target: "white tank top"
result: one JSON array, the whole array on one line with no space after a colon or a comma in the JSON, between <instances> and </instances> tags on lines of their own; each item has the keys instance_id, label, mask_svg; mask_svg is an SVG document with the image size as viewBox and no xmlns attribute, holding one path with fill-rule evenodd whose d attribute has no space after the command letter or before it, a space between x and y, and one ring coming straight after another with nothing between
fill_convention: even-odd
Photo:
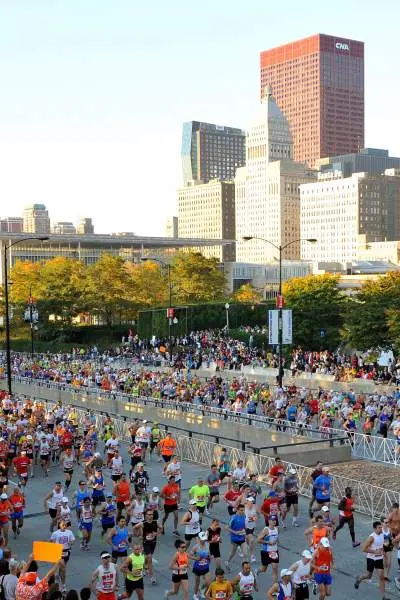
<instances>
[{"instance_id":1,"label":"white tank top","mask_svg":"<svg viewBox=\"0 0 400 600\"><path fill-rule=\"evenodd\" d=\"M111 462L111 469L112 475L120 475L122 472L122 468L123 462L121 457L114 457Z\"/></svg>"},{"instance_id":2,"label":"white tank top","mask_svg":"<svg viewBox=\"0 0 400 600\"><path fill-rule=\"evenodd\" d=\"M193 535L199 533L200 529L199 517L199 513L198 511L194 511L192 512L191 513L191 518L189 522L185 525L185 534L189 535Z\"/></svg>"},{"instance_id":3,"label":"white tank top","mask_svg":"<svg viewBox=\"0 0 400 600\"><path fill-rule=\"evenodd\" d=\"M308 580L310 574L311 562L311 561L305 564L302 560L298 560L296 564L298 565L296 570L294 572L292 578L294 584L298 585Z\"/></svg>"},{"instance_id":4,"label":"white tank top","mask_svg":"<svg viewBox=\"0 0 400 600\"><path fill-rule=\"evenodd\" d=\"M285 585L281 580L279 583L280 589L283 593L283 600L291 600L293 596L292 595L292 584L290 581Z\"/></svg>"},{"instance_id":5,"label":"white tank top","mask_svg":"<svg viewBox=\"0 0 400 600\"><path fill-rule=\"evenodd\" d=\"M239 592L240 596L251 596L254 590L255 579L253 573L251 573L247 575L244 575L241 571L239 574Z\"/></svg>"},{"instance_id":6,"label":"white tank top","mask_svg":"<svg viewBox=\"0 0 400 600\"><path fill-rule=\"evenodd\" d=\"M144 520L144 501L139 502L135 499L135 506L132 511L130 523L135 524L142 523Z\"/></svg>"},{"instance_id":7,"label":"white tank top","mask_svg":"<svg viewBox=\"0 0 400 600\"><path fill-rule=\"evenodd\" d=\"M246 529L254 529L256 524L256 518L257 512L255 508L250 509L246 507L245 510L245 525Z\"/></svg>"},{"instance_id":8,"label":"white tank top","mask_svg":"<svg viewBox=\"0 0 400 600\"><path fill-rule=\"evenodd\" d=\"M365 557L375 560L379 560L383 558L383 556L384 534L382 533L378 534L374 532L369 536L372 537L373 541L369 548L370 550L379 551L379 554L375 554L368 552Z\"/></svg>"},{"instance_id":9,"label":"white tank top","mask_svg":"<svg viewBox=\"0 0 400 600\"><path fill-rule=\"evenodd\" d=\"M69 507L70 506L65 507L61 506L60 511L60 519L67 520L70 518L71 510Z\"/></svg>"},{"instance_id":10,"label":"white tank top","mask_svg":"<svg viewBox=\"0 0 400 600\"><path fill-rule=\"evenodd\" d=\"M116 580L116 566L111 562L109 566L106 570L101 564L98 568L98 576L96 586L97 590L105 593L113 591L115 586Z\"/></svg>"},{"instance_id":11,"label":"white tank top","mask_svg":"<svg viewBox=\"0 0 400 600\"><path fill-rule=\"evenodd\" d=\"M63 492L62 488L60 492L56 492L54 489L52 492L52 496L48 501L48 508L52 509L56 509L62 502L62 498L64 497L64 490Z\"/></svg>"}]
</instances>

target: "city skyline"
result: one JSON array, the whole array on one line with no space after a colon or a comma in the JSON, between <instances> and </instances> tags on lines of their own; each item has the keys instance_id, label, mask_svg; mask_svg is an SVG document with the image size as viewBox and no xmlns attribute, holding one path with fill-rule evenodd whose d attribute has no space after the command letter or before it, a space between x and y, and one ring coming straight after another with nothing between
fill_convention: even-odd
<instances>
[{"instance_id":1,"label":"city skyline","mask_svg":"<svg viewBox=\"0 0 400 600\"><path fill-rule=\"evenodd\" d=\"M0 59L3 65L3 93L0 102L0 156L3 168L0 189L3 215L21 214L25 204L44 203L55 221L76 221L82 212L93 215L98 232L119 231L122 218L126 229L140 233L162 233L166 216L176 212L176 190L181 181L180 149L182 125L184 121L197 120L246 129L247 118L259 96L259 52L317 33L322 33L362 40L365 44L366 146L388 148L392 156L400 155L399 125L400 118L397 108L397 83L393 73L397 50L395 32L396 15L400 12L397 4L389 2L390 18L383 35L377 29L378 8L338 1L335 12L327 14L318 3L304 15L300 6L290 1L291 22L282 19L280 6L266 6L257 0L243 13L238 2L204 3L202 13L182 2L166 7L160 1L144 8L123 0L101 6L90 0L82 6L78 1L49 3L38 0L33 8L30 2L8 3L1 7ZM192 43L207 28L208 33L200 43ZM361 9L363 16L362 27L357 16Z\"/></svg>"}]
</instances>

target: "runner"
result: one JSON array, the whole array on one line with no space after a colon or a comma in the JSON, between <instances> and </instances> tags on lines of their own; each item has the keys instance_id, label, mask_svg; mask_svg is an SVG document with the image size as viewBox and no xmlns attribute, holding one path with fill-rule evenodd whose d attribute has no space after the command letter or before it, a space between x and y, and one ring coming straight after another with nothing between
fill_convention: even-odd
<instances>
[{"instance_id":1,"label":"runner","mask_svg":"<svg viewBox=\"0 0 400 600\"><path fill-rule=\"evenodd\" d=\"M304 531L304 535L310 549L312 553L320 542L322 538L328 538L329 540L330 529L324 524L322 515L317 515L314 521L314 525L308 528Z\"/></svg>"},{"instance_id":2,"label":"runner","mask_svg":"<svg viewBox=\"0 0 400 600\"><path fill-rule=\"evenodd\" d=\"M294 600L309 600L309 591L308 584L311 580L311 567L312 555L309 550L304 550L301 555L302 558L289 567L289 571L293 571L292 579L294 590Z\"/></svg>"},{"instance_id":3,"label":"runner","mask_svg":"<svg viewBox=\"0 0 400 600\"><path fill-rule=\"evenodd\" d=\"M224 570L220 568L216 568L215 575L215 580L211 583L206 591L205 596L206 600L231 600L233 593L233 588L231 583L225 578L225 574Z\"/></svg>"},{"instance_id":4,"label":"runner","mask_svg":"<svg viewBox=\"0 0 400 600\"><path fill-rule=\"evenodd\" d=\"M164 462L163 472L166 473L166 468L172 457L175 453L176 445L176 440L172 436L172 432L167 432L165 437L160 440L158 447L159 447L162 459Z\"/></svg>"},{"instance_id":5,"label":"runner","mask_svg":"<svg viewBox=\"0 0 400 600\"><path fill-rule=\"evenodd\" d=\"M67 492L71 484L73 473L73 467L76 460L72 448L68 447L61 454L60 458L60 462L63 467L63 471L65 475L65 487Z\"/></svg>"},{"instance_id":6,"label":"runner","mask_svg":"<svg viewBox=\"0 0 400 600\"><path fill-rule=\"evenodd\" d=\"M299 491L299 485L296 468L290 467L284 481L284 486L286 497L286 506L288 514L293 506L293 510L292 525L295 527L299 527L298 518L298 507L299 501L298 497Z\"/></svg>"},{"instance_id":7,"label":"runner","mask_svg":"<svg viewBox=\"0 0 400 600\"><path fill-rule=\"evenodd\" d=\"M196 501L196 505L200 514L200 526L202 523L202 519L203 513L210 514L206 507L210 496L210 491L208 485L204 482L204 477L200 476L197 479L197 484L193 485L189 490L188 495Z\"/></svg>"},{"instance_id":8,"label":"runner","mask_svg":"<svg viewBox=\"0 0 400 600\"><path fill-rule=\"evenodd\" d=\"M67 497L63 497L62 500L61 504L58 506L57 511L57 519L58 527L60 520L65 521L67 527L71 527L71 510L69 506L69 501Z\"/></svg>"},{"instance_id":9,"label":"runner","mask_svg":"<svg viewBox=\"0 0 400 600\"><path fill-rule=\"evenodd\" d=\"M118 448L115 448L114 453L114 455L111 460L111 478L113 482L115 482L120 481L123 470L123 460L119 452Z\"/></svg>"},{"instance_id":10,"label":"runner","mask_svg":"<svg viewBox=\"0 0 400 600\"><path fill-rule=\"evenodd\" d=\"M11 521L13 534L15 539L20 535L20 531L23 527L24 519L25 497L21 489L17 485L13 491L9 499L11 506L12 504Z\"/></svg>"},{"instance_id":11,"label":"runner","mask_svg":"<svg viewBox=\"0 0 400 600\"><path fill-rule=\"evenodd\" d=\"M237 591L239 600L253 600L254 591L258 592L258 588L256 578L253 572L252 572L250 563L246 561L242 562L242 566L241 570L237 576L235 576L231 582L233 589Z\"/></svg>"},{"instance_id":12,"label":"runner","mask_svg":"<svg viewBox=\"0 0 400 600\"><path fill-rule=\"evenodd\" d=\"M62 559L59 565L59 575L62 583L61 588L61 592L66 592L66 572L67 564L69 560L72 546L75 541L75 538L73 534L67 527L65 521L60 521L58 529L52 533L50 540L52 543L62 544L63 547L62 552Z\"/></svg>"},{"instance_id":13,"label":"runner","mask_svg":"<svg viewBox=\"0 0 400 600\"><path fill-rule=\"evenodd\" d=\"M170 561L168 566L172 571L172 588L164 593L164 599L167 600L170 596L177 595L182 586L183 600L188 600L189 588L188 576L189 560L189 556L187 552L186 545L182 540L175 540L174 544L176 549L176 551Z\"/></svg>"},{"instance_id":14,"label":"runner","mask_svg":"<svg viewBox=\"0 0 400 600\"><path fill-rule=\"evenodd\" d=\"M0 494L0 528L1 536L3 539L4 545L7 546L8 542L9 522L14 509L5 492Z\"/></svg>"},{"instance_id":15,"label":"runner","mask_svg":"<svg viewBox=\"0 0 400 600\"><path fill-rule=\"evenodd\" d=\"M280 573L280 581L274 583L271 587L267 592L267 600L273 600L277 597L277 600L292 600L294 588L291 579L293 572L288 569L282 569Z\"/></svg>"},{"instance_id":16,"label":"runner","mask_svg":"<svg viewBox=\"0 0 400 600\"><path fill-rule=\"evenodd\" d=\"M332 482L332 478L329 474L330 470L328 466L322 466L322 473L314 480L315 496L318 505L317 510L319 510L325 505L329 505L330 501L331 486Z\"/></svg>"},{"instance_id":17,"label":"runner","mask_svg":"<svg viewBox=\"0 0 400 600\"><path fill-rule=\"evenodd\" d=\"M139 544L135 544L132 553L125 559L120 568L121 572L125 574L125 592L118 596L121 600L125 598L130 598L135 590L138 600L143 600L144 596L144 571L145 557L143 553L143 547Z\"/></svg>"},{"instance_id":18,"label":"runner","mask_svg":"<svg viewBox=\"0 0 400 600\"><path fill-rule=\"evenodd\" d=\"M251 562L256 562L255 549L255 540L254 533L256 525L258 518L258 514L257 509L255 505L255 499L251 496L247 496L245 504L245 516L246 538L246 542L249 549Z\"/></svg>"},{"instance_id":19,"label":"runner","mask_svg":"<svg viewBox=\"0 0 400 600\"><path fill-rule=\"evenodd\" d=\"M73 496L75 503L76 517L78 521L80 520L81 512L83 504L84 499L89 496L89 494L85 480L80 480L78 484L78 489L74 492Z\"/></svg>"},{"instance_id":20,"label":"runner","mask_svg":"<svg viewBox=\"0 0 400 600\"><path fill-rule=\"evenodd\" d=\"M100 553L101 563L92 574L91 581L91 586L95 593L98 600L116 600L116 592L119 588L118 581L118 573L116 567L111 561L111 554L105 551Z\"/></svg>"},{"instance_id":21,"label":"runner","mask_svg":"<svg viewBox=\"0 0 400 600\"><path fill-rule=\"evenodd\" d=\"M124 510L130 505L131 499L130 483L129 482L126 473L122 473L120 481L115 483L113 493L116 499L117 511L117 520L121 517Z\"/></svg>"},{"instance_id":22,"label":"runner","mask_svg":"<svg viewBox=\"0 0 400 600\"><path fill-rule=\"evenodd\" d=\"M32 478L33 472L33 462L27 455L26 450L21 450L20 455L12 459L12 463L14 474L18 475L19 486L25 487L28 481L29 473Z\"/></svg>"},{"instance_id":23,"label":"runner","mask_svg":"<svg viewBox=\"0 0 400 600\"><path fill-rule=\"evenodd\" d=\"M127 510L127 514L130 518L130 523L132 526L132 535L139 537L143 536L142 535L142 527L144 519L145 505L145 501L142 492L137 492L133 498Z\"/></svg>"},{"instance_id":24,"label":"runner","mask_svg":"<svg viewBox=\"0 0 400 600\"><path fill-rule=\"evenodd\" d=\"M158 487L153 487L151 493L146 497L145 504L145 509L153 512L154 520L158 521L161 511L161 501L159 489Z\"/></svg>"},{"instance_id":25,"label":"runner","mask_svg":"<svg viewBox=\"0 0 400 600\"><path fill-rule=\"evenodd\" d=\"M217 569L221 566L221 545L222 541L221 532L221 527L219 522L217 519L213 519L210 526L207 531L208 531L208 539L211 558L212 556L215 560Z\"/></svg>"},{"instance_id":26,"label":"runner","mask_svg":"<svg viewBox=\"0 0 400 600\"><path fill-rule=\"evenodd\" d=\"M230 563L238 550L238 555L242 557L247 553L245 519L245 506L239 503L236 513L231 518L228 528L227 528L230 534L231 548L228 558L225 563L228 573L230 570Z\"/></svg>"},{"instance_id":27,"label":"runner","mask_svg":"<svg viewBox=\"0 0 400 600\"><path fill-rule=\"evenodd\" d=\"M121 516L117 521L116 527L108 530L106 538L107 543L112 546L112 562L117 564L119 558L123 558L127 557L128 544L129 544L131 539L129 535L125 517Z\"/></svg>"},{"instance_id":28,"label":"runner","mask_svg":"<svg viewBox=\"0 0 400 600\"><path fill-rule=\"evenodd\" d=\"M189 508L183 516L181 523L185 528L185 540L187 549L189 549L192 540L197 538L200 532L200 515L194 499L190 499L189 502Z\"/></svg>"},{"instance_id":29,"label":"runner","mask_svg":"<svg viewBox=\"0 0 400 600\"><path fill-rule=\"evenodd\" d=\"M96 467L95 470L94 475L90 476L88 481L89 485L92 489L92 496L93 516L96 517L96 507L100 505L105 502L105 497L104 493L105 487L104 477L100 468Z\"/></svg>"},{"instance_id":30,"label":"runner","mask_svg":"<svg viewBox=\"0 0 400 600\"><path fill-rule=\"evenodd\" d=\"M154 517L154 513L150 510L146 510L145 517L142 528L143 544L143 550L145 557L145 568L150 578L152 585L156 585L157 581L154 577L153 570L153 555L155 551L157 542L157 537L161 530L157 521Z\"/></svg>"},{"instance_id":31,"label":"runner","mask_svg":"<svg viewBox=\"0 0 400 600\"><path fill-rule=\"evenodd\" d=\"M224 500L227 505L228 514L231 516L236 513L237 506L240 502L242 494L241 490L240 492L238 481L228 479L228 488L224 495Z\"/></svg>"},{"instance_id":32,"label":"runner","mask_svg":"<svg viewBox=\"0 0 400 600\"><path fill-rule=\"evenodd\" d=\"M178 508L180 501L180 487L176 484L174 476L170 476L167 484L163 487L161 491L160 496L164 501L164 514L162 522L162 533L165 534L165 524L170 514L172 513L174 518L174 528L173 533L178 536L180 535L177 529L178 525Z\"/></svg>"},{"instance_id":33,"label":"runner","mask_svg":"<svg viewBox=\"0 0 400 600\"><path fill-rule=\"evenodd\" d=\"M219 494L219 490L221 483L220 474L219 476L218 468L216 464L211 464L211 471L207 478L207 484L209 488L209 496L207 504L207 510L209 511L212 505L219 502L220 498Z\"/></svg>"},{"instance_id":34,"label":"runner","mask_svg":"<svg viewBox=\"0 0 400 600\"><path fill-rule=\"evenodd\" d=\"M362 550L366 555L367 568L365 573L357 577L354 584L355 589L359 588L361 581L370 580L375 570L378 577L379 586L382 596L382 600L386 600L385 591L384 564L384 549L384 535L382 529L382 523L376 520L373 524L373 531L365 541L362 547Z\"/></svg>"},{"instance_id":35,"label":"runner","mask_svg":"<svg viewBox=\"0 0 400 600\"><path fill-rule=\"evenodd\" d=\"M80 519L79 528L83 535L81 544L80 549L83 551L89 551L90 548L89 545L91 538L93 526L94 510L92 503L89 497L86 497L83 502Z\"/></svg>"},{"instance_id":36,"label":"runner","mask_svg":"<svg viewBox=\"0 0 400 600\"><path fill-rule=\"evenodd\" d=\"M339 503L339 523L337 527L333 531L333 540L335 540L337 532L347 523L349 530L352 542L353 548L360 546L360 542L356 541L355 537L354 518L354 499L352 496L352 491L350 487L345 487L345 495Z\"/></svg>"},{"instance_id":37,"label":"runner","mask_svg":"<svg viewBox=\"0 0 400 600\"><path fill-rule=\"evenodd\" d=\"M203 579L203 583L202 588L206 590L210 584L209 572L210 562L211 559L208 541L208 534L202 530L198 535L198 539L188 557L193 560L193 567L192 571L195 576L194 593L193 600L199 600L204 595L200 590L202 577Z\"/></svg>"},{"instance_id":38,"label":"runner","mask_svg":"<svg viewBox=\"0 0 400 600\"><path fill-rule=\"evenodd\" d=\"M334 567L334 559L329 540L329 539L325 537L321 539L314 553L311 567L314 575L314 579L319 588L319 600L325 600L325 598L331 596L332 582L332 578L331 571Z\"/></svg>"},{"instance_id":39,"label":"runner","mask_svg":"<svg viewBox=\"0 0 400 600\"><path fill-rule=\"evenodd\" d=\"M105 503L101 506L100 510L102 530L101 537L103 537L109 529L115 528L117 507L115 502L113 500L113 496L111 493L107 493Z\"/></svg>"},{"instance_id":40,"label":"runner","mask_svg":"<svg viewBox=\"0 0 400 600\"><path fill-rule=\"evenodd\" d=\"M279 534L275 519L271 516L267 525L260 533L257 538L257 543L262 544L261 557L261 567L257 570L257 574L266 572L269 565L271 565L272 571L272 579L275 584L278 580L279 554L278 546Z\"/></svg>"},{"instance_id":41,"label":"runner","mask_svg":"<svg viewBox=\"0 0 400 600\"><path fill-rule=\"evenodd\" d=\"M44 510L48 509L48 511L50 518L50 532L53 532L54 528L57 524L57 510L61 503L64 496L64 492L60 481L56 481L55 486L51 492L44 498Z\"/></svg>"},{"instance_id":42,"label":"runner","mask_svg":"<svg viewBox=\"0 0 400 600\"><path fill-rule=\"evenodd\" d=\"M310 500L309 509L309 515L311 519L313 516L313 506L315 502L316 498L316 494L315 481L322 473L323 464L321 461L317 461L315 468L312 472L310 476L310 480L313 484L311 501Z\"/></svg>"},{"instance_id":43,"label":"runner","mask_svg":"<svg viewBox=\"0 0 400 600\"><path fill-rule=\"evenodd\" d=\"M182 487L182 466L177 456L174 455L171 460L168 464L166 468L165 473L168 478L170 475L174 475L176 483L181 487Z\"/></svg>"},{"instance_id":44,"label":"runner","mask_svg":"<svg viewBox=\"0 0 400 600\"><path fill-rule=\"evenodd\" d=\"M154 449L160 460L162 460L160 454L159 443L161 440L161 431L159 427L159 423L157 422L153 422L151 429L150 445L150 449L149 453L150 459L151 460Z\"/></svg>"},{"instance_id":45,"label":"runner","mask_svg":"<svg viewBox=\"0 0 400 600\"><path fill-rule=\"evenodd\" d=\"M143 420L141 426L137 429L135 438L135 442L140 444L142 449L141 458L142 462L145 462L146 458L146 453L150 443L151 435L151 429L149 425L147 420Z\"/></svg>"},{"instance_id":46,"label":"runner","mask_svg":"<svg viewBox=\"0 0 400 600\"><path fill-rule=\"evenodd\" d=\"M218 465L221 483L227 476L229 479L229 475L231 468L231 463L230 465L229 455L226 448L224 447L223 447L219 456Z\"/></svg>"}]
</instances>

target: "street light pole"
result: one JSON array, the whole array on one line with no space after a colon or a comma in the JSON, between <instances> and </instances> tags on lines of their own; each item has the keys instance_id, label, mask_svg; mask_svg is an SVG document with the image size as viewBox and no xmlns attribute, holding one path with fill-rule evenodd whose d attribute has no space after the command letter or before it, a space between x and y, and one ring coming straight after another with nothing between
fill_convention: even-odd
<instances>
[{"instance_id":1,"label":"street light pole","mask_svg":"<svg viewBox=\"0 0 400 600\"><path fill-rule=\"evenodd\" d=\"M8 258L7 254L9 249L15 245L22 242L31 240L46 241L50 238L47 236L31 236L23 238L17 240L7 246L4 246L4 286L5 308L5 313L6 355L7 377L7 382L8 392L11 397L12 393L12 384L11 361L11 353L10 330L9 306L8 273Z\"/></svg>"},{"instance_id":2,"label":"street light pole","mask_svg":"<svg viewBox=\"0 0 400 600\"><path fill-rule=\"evenodd\" d=\"M229 337L229 311L230 307L229 303L227 303L225 304L226 314L226 328L227 334Z\"/></svg>"},{"instance_id":3,"label":"street light pole","mask_svg":"<svg viewBox=\"0 0 400 600\"><path fill-rule=\"evenodd\" d=\"M278 306L278 373L277 382L279 387L282 387L284 371L282 364L283 326L283 317L282 278L282 255L284 250L291 245L298 242L305 241L309 243L316 243L318 239L312 238L299 238L291 241L282 246L283 245L277 245L269 240L256 236L242 236L243 241L248 241L255 239L262 241L269 244L275 248L279 253L278 294L279 301Z\"/></svg>"}]
</instances>

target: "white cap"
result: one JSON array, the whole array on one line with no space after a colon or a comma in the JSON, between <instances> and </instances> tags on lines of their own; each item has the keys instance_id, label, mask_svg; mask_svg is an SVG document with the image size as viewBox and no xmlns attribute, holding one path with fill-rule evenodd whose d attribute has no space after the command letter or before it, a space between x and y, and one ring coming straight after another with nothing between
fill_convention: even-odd
<instances>
[{"instance_id":1,"label":"white cap","mask_svg":"<svg viewBox=\"0 0 400 600\"><path fill-rule=\"evenodd\" d=\"M196 501L195 499L191 499L189 502L190 505L196 505Z\"/></svg>"},{"instance_id":2,"label":"white cap","mask_svg":"<svg viewBox=\"0 0 400 600\"><path fill-rule=\"evenodd\" d=\"M325 548L329 548L330 547L330 543L328 538L327 537L323 537L320 541L320 542Z\"/></svg>"},{"instance_id":3,"label":"white cap","mask_svg":"<svg viewBox=\"0 0 400 600\"><path fill-rule=\"evenodd\" d=\"M199 539L203 541L206 541L208 538L208 533L204 531L201 531L198 535Z\"/></svg>"},{"instance_id":4,"label":"white cap","mask_svg":"<svg viewBox=\"0 0 400 600\"><path fill-rule=\"evenodd\" d=\"M2 493L0 496L0 499L7 499L8 497L6 493Z\"/></svg>"},{"instance_id":5,"label":"white cap","mask_svg":"<svg viewBox=\"0 0 400 600\"><path fill-rule=\"evenodd\" d=\"M306 549L302 552L301 556L306 558L310 560L312 559L312 555L310 551Z\"/></svg>"},{"instance_id":6,"label":"white cap","mask_svg":"<svg viewBox=\"0 0 400 600\"><path fill-rule=\"evenodd\" d=\"M144 423L142 424L145 424L149 421L146 420L141 421Z\"/></svg>"},{"instance_id":7,"label":"white cap","mask_svg":"<svg viewBox=\"0 0 400 600\"><path fill-rule=\"evenodd\" d=\"M157 487L153 487L152 490L153 493L157 493L159 492L159 488Z\"/></svg>"},{"instance_id":8,"label":"white cap","mask_svg":"<svg viewBox=\"0 0 400 600\"><path fill-rule=\"evenodd\" d=\"M255 501L254 497L250 496L248 497L246 497L246 501L251 502L255 503L253 502Z\"/></svg>"},{"instance_id":9,"label":"white cap","mask_svg":"<svg viewBox=\"0 0 400 600\"><path fill-rule=\"evenodd\" d=\"M68 498L64 496L62 499L62 503L67 503L69 502Z\"/></svg>"},{"instance_id":10,"label":"white cap","mask_svg":"<svg viewBox=\"0 0 400 600\"><path fill-rule=\"evenodd\" d=\"M296 474L297 472L295 468L291 467L289 470L289 474Z\"/></svg>"},{"instance_id":11,"label":"white cap","mask_svg":"<svg viewBox=\"0 0 400 600\"><path fill-rule=\"evenodd\" d=\"M294 572L288 569L282 569L280 572L280 577L291 576L293 573Z\"/></svg>"},{"instance_id":12,"label":"white cap","mask_svg":"<svg viewBox=\"0 0 400 600\"><path fill-rule=\"evenodd\" d=\"M328 506L323 506L321 509L322 512L328 512L330 510Z\"/></svg>"}]
</instances>

